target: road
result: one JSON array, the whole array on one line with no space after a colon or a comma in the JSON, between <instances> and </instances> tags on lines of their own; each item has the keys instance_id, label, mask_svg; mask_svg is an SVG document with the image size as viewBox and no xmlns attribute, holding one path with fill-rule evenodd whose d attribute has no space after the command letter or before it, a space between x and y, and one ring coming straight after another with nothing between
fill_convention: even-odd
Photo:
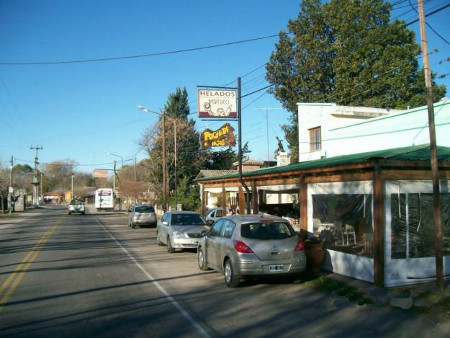
<instances>
[{"instance_id":1,"label":"road","mask_svg":"<svg viewBox=\"0 0 450 338\"><path fill-rule=\"evenodd\" d=\"M118 213L89 213L85 215L68 215L64 208L43 208L6 221L0 218L0 336L29 337L43 336L60 337L164 337L281 336L290 337L304 335L315 337L368 337L445 336L445 329L426 318L421 318L399 310L353 305L338 308L329 296L304 286L301 280L291 283L281 280L247 281L235 290L226 288L222 275L211 271L203 272L197 268L195 251L167 253L166 248L155 245L155 228L129 229L125 215Z\"/></svg>"}]
</instances>

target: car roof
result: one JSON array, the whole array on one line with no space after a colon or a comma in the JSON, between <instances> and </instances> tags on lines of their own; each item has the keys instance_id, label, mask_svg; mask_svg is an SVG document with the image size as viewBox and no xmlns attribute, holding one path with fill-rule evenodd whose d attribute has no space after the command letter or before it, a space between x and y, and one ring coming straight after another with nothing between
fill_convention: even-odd
<instances>
[{"instance_id":1,"label":"car roof","mask_svg":"<svg viewBox=\"0 0 450 338\"><path fill-rule=\"evenodd\" d=\"M254 214L252 215L235 215L223 217L222 219L229 219L237 223L258 222L262 220L268 220L279 221L283 222L288 223L288 220L284 219L284 218L272 215L267 214L259 215Z\"/></svg>"},{"instance_id":2,"label":"car roof","mask_svg":"<svg viewBox=\"0 0 450 338\"><path fill-rule=\"evenodd\" d=\"M168 213L175 214L197 214L201 215L197 212L193 211L171 211Z\"/></svg>"}]
</instances>

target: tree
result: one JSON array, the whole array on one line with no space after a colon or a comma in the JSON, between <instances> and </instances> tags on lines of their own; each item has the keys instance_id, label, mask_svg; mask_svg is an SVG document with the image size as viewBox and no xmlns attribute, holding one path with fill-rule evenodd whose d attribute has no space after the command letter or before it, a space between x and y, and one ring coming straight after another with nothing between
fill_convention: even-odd
<instances>
[{"instance_id":1,"label":"tree","mask_svg":"<svg viewBox=\"0 0 450 338\"><path fill-rule=\"evenodd\" d=\"M274 85L273 92L275 96L291 113L290 124L284 125L283 130L294 160L298 160L298 135L297 102L331 102L343 105L367 106L385 108L403 108L409 105L425 102L425 89L417 84L423 82L423 75L418 69L417 57L419 53L419 47L415 42L415 34L406 28L405 22L396 20L390 23L391 5L383 0L333 0L322 4L320 0L304 0L301 4L301 9L297 19L289 21L288 28L289 33L282 31L279 35L279 41L266 66L266 80ZM445 93L445 87L435 87L436 98Z\"/></svg>"},{"instance_id":2,"label":"tree","mask_svg":"<svg viewBox=\"0 0 450 338\"><path fill-rule=\"evenodd\" d=\"M188 102L188 94L185 88L182 90L178 87L174 93L169 95L167 103L164 108L165 113L167 117L165 120L165 129L166 133L165 138L167 168L169 184L169 192L170 196L174 196L175 192L175 181L179 182L181 178L187 177L191 184L199 171L205 158L205 153L200 146L199 135L195 128L195 121L189 118L190 110ZM147 170L147 178L153 188L158 196L158 200L161 200L162 192L162 151L161 118L157 123L145 131L140 143L143 145L147 152L149 157L143 164ZM177 174L175 180L175 148L174 127L177 131L177 136L176 140L177 146ZM179 190L177 183L177 193Z\"/></svg>"}]
</instances>

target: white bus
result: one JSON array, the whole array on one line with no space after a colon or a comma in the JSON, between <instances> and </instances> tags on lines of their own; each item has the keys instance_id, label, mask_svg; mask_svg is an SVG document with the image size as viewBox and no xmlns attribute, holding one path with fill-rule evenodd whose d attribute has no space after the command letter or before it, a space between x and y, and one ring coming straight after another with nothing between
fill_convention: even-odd
<instances>
[{"instance_id":1,"label":"white bus","mask_svg":"<svg viewBox=\"0 0 450 338\"><path fill-rule=\"evenodd\" d=\"M114 207L114 198L113 189L109 188L100 188L102 189L97 189L95 193L95 207L97 211L102 210L113 209Z\"/></svg>"}]
</instances>

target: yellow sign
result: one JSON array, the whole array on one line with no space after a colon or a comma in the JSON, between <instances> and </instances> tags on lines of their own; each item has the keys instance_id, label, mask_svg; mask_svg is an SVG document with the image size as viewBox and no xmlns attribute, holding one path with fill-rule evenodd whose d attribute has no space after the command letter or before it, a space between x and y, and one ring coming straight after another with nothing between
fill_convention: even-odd
<instances>
[{"instance_id":1,"label":"yellow sign","mask_svg":"<svg viewBox=\"0 0 450 338\"><path fill-rule=\"evenodd\" d=\"M235 144L234 128L227 123L218 129L214 131L207 129L201 133L201 143L203 148L218 147L230 146L234 146Z\"/></svg>"}]
</instances>

